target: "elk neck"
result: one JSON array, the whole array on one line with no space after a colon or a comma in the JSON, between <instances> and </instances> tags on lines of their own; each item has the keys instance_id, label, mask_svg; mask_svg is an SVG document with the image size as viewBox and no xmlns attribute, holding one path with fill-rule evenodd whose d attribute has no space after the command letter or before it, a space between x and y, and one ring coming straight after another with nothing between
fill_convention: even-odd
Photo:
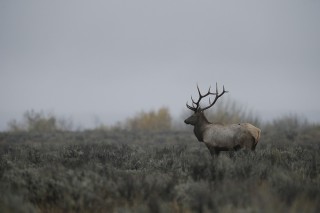
<instances>
[{"instance_id":1,"label":"elk neck","mask_svg":"<svg viewBox=\"0 0 320 213\"><path fill-rule=\"evenodd\" d=\"M211 124L207 119L203 113L201 113L197 122L194 126L194 133L198 140L198 141L203 142L203 136L207 126Z\"/></svg>"}]
</instances>

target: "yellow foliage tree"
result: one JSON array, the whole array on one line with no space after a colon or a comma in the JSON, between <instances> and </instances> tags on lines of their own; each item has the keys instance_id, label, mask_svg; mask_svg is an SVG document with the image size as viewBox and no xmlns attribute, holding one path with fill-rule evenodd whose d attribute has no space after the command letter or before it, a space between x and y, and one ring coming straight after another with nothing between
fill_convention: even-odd
<instances>
[{"instance_id":1,"label":"yellow foliage tree","mask_svg":"<svg viewBox=\"0 0 320 213\"><path fill-rule=\"evenodd\" d=\"M136 117L130 118L128 119L126 125L128 129L133 130L138 130L157 131L161 131L170 130L171 128L171 121L172 119L168 108L164 107L163 107L156 111L153 110L148 112L142 112L135 116Z\"/></svg>"}]
</instances>

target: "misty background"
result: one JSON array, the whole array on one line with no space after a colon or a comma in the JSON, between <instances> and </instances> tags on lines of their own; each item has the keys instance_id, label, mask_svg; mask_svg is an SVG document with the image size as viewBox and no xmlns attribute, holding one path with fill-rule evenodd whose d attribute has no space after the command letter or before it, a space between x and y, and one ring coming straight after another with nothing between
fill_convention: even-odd
<instances>
[{"instance_id":1,"label":"misty background","mask_svg":"<svg viewBox=\"0 0 320 213\"><path fill-rule=\"evenodd\" d=\"M196 84L204 91L217 82L221 89L223 84L229 92L225 96L252 110L264 120L269 121L282 115L295 114L306 118L312 122L320 122L320 101L319 97L320 85L320 1L269 0L265 1L163 0L159 1L139 0L132 1L118 0L100 0L86 1L82 0L28 1L18 0L0 1L0 130L6 129L9 121L13 119L19 120L25 111L30 110L49 112L73 121L76 126L89 127L100 124L113 124L144 110L146 111L166 106L175 118L180 118L191 95L197 96Z\"/></svg>"}]
</instances>

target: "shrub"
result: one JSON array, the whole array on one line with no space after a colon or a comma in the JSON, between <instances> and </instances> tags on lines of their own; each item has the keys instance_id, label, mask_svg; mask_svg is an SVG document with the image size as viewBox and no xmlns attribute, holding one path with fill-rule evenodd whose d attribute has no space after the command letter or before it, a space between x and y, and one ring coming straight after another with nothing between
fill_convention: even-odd
<instances>
[{"instance_id":1,"label":"shrub","mask_svg":"<svg viewBox=\"0 0 320 213\"><path fill-rule=\"evenodd\" d=\"M264 128L264 133L266 138L267 138L274 143L274 142L281 141L282 144L285 144L287 142L291 143L292 142L298 141L298 138L305 132L306 132L311 129L311 125L305 120L295 115L287 115L274 120L273 121L273 122L266 124Z\"/></svg>"},{"instance_id":2,"label":"shrub","mask_svg":"<svg viewBox=\"0 0 320 213\"><path fill-rule=\"evenodd\" d=\"M34 211L53 212L186 212L258 212L262 209L266 212L316 212L320 203L319 167L320 157L319 149L297 143L284 147L279 143L275 143L272 147L264 146L254 152L243 150L231 154L222 152L219 157L212 158L207 149L202 143L195 143L190 135L187 137L184 132L159 132L151 133L122 131L123 134L108 132L87 131L83 132L54 133L55 138L39 137L40 133L34 134L28 133L28 138L18 143L10 143L14 137L21 137L20 133L0 134L0 212ZM151 143L159 136L163 137L164 143ZM136 145L134 140L141 140ZM137 139L126 140L127 137ZM21 211L19 206L24 206Z\"/></svg>"},{"instance_id":3,"label":"shrub","mask_svg":"<svg viewBox=\"0 0 320 213\"><path fill-rule=\"evenodd\" d=\"M142 112L132 118L129 118L126 123L126 128L130 130L137 130L158 131L163 131L170 130L171 128L171 116L168 108L163 107L156 111Z\"/></svg>"},{"instance_id":4,"label":"shrub","mask_svg":"<svg viewBox=\"0 0 320 213\"><path fill-rule=\"evenodd\" d=\"M43 112L36 112L33 110L29 111L26 111L23 116L23 121L19 122L15 120L13 120L8 123L9 129L9 131L14 132L24 131L33 132L52 132L62 130L71 130L72 128L72 122L70 121L65 120L61 119L58 120L53 114L46 114Z\"/></svg>"}]
</instances>

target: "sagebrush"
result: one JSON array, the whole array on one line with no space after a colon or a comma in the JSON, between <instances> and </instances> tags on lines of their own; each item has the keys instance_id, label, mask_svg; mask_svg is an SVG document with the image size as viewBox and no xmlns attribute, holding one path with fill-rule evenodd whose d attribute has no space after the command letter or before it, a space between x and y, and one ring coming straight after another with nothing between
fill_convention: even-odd
<instances>
[{"instance_id":1,"label":"sagebrush","mask_svg":"<svg viewBox=\"0 0 320 213\"><path fill-rule=\"evenodd\" d=\"M222 153L218 158L212 158L204 145L197 142L192 132L178 131L154 132L117 130L111 131L54 132L8 132L0 134L0 212L316 212L320 207L320 147L319 138L310 138L311 132L316 136L319 129L316 125L298 132L294 137L288 137L281 131L277 131L269 126L267 132L263 134L255 152L240 151Z\"/></svg>"}]
</instances>

